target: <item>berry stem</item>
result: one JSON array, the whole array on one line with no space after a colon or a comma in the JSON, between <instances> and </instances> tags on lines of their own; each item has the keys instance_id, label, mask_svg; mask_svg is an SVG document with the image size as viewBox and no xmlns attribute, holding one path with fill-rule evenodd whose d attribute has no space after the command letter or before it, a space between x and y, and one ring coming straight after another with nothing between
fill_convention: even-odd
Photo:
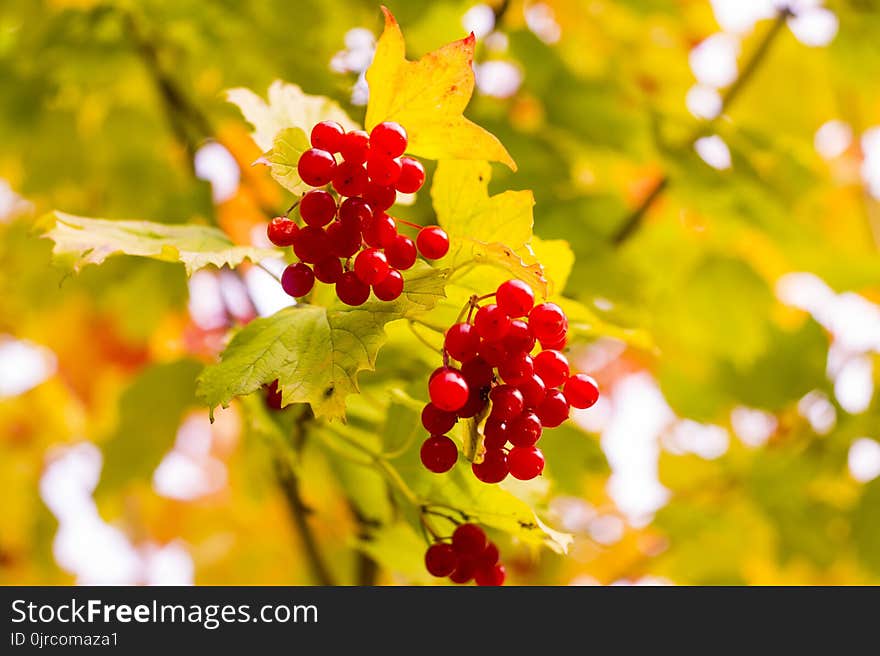
<instances>
[{"instance_id":1,"label":"berry stem","mask_svg":"<svg viewBox=\"0 0 880 656\"><path fill-rule=\"evenodd\" d=\"M399 224L402 224L417 230L421 230L423 226L416 224L412 222L397 218L394 218L394 221Z\"/></svg>"},{"instance_id":2,"label":"berry stem","mask_svg":"<svg viewBox=\"0 0 880 656\"><path fill-rule=\"evenodd\" d=\"M443 352L442 348L440 348L432 344L422 335L415 329L416 322L414 320L410 319L408 323L410 330L415 337L423 344L428 348L433 351L439 352Z\"/></svg>"},{"instance_id":3,"label":"berry stem","mask_svg":"<svg viewBox=\"0 0 880 656\"><path fill-rule=\"evenodd\" d=\"M261 263L256 263L256 266L271 276L280 283L281 282L281 278L279 275L272 271Z\"/></svg>"},{"instance_id":4,"label":"berry stem","mask_svg":"<svg viewBox=\"0 0 880 656\"><path fill-rule=\"evenodd\" d=\"M300 199L297 199L285 212L283 216L289 218L289 215L298 207L300 203Z\"/></svg>"}]
</instances>

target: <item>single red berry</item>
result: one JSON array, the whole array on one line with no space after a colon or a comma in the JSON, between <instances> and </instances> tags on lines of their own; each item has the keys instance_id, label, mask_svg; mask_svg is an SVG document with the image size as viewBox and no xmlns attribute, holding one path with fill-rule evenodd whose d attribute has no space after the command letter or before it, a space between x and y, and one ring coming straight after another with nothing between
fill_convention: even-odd
<instances>
[{"instance_id":1,"label":"single red berry","mask_svg":"<svg viewBox=\"0 0 880 656\"><path fill-rule=\"evenodd\" d=\"M453 573L458 563L458 557L450 544L444 543L435 543L428 548L425 555L425 563L426 569L432 576L439 577L446 577Z\"/></svg>"},{"instance_id":2,"label":"single red berry","mask_svg":"<svg viewBox=\"0 0 880 656\"><path fill-rule=\"evenodd\" d=\"M343 267L338 257L332 256L318 261L313 266L315 277L320 281L327 284L335 284L343 274Z\"/></svg>"},{"instance_id":3,"label":"single red berry","mask_svg":"<svg viewBox=\"0 0 880 656\"><path fill-rule=\"evenodd\" d=\"M484 567L491 567L497 564L500 557L500 553L498 547L493 542L489 542L479 558L479 563Z\"/></svg>"},{"instance_id":4,"label":"single red berry","mask_svg":"<svg viewBox=\"0 0 880 656\"><path fill-rule=\"evenodd\" d=\"M315 277L313 271L307 264L300 262L288 266L281 275L281 284L284 291L291 296L296 297L301 297L308 293L313 288Z\"/></svg>"},{"instance_id":5,"label":"single red berry","mask_svg":"<svg viewBox=\"0 0 880 656\"><path fill-rule=\"evenodd\" d=\"M523 281L514 279L506 281L499 286L496 293L496 302L510 317L521 317L527 315L534 305L534 294L530 286Z\"/></svg>"},{"instance_id":6,"label":"single red berry","mask_svg":"<svg viewBox=\"0 0 880 656\"><path fill-rule=\"evenodd\" d=\"M332 154L323 150L312 148L303 152L297 164L297 170L300 177L303 181L310 186L315 187L326 185L332 178L336 167L336 163Z\"/></svg>"},{"instance_id":7,"label":"single red berry","mask_svg":"<svg viewBox=\"0 0 880 656\"><path fill-rule=\"evenodd\" d=\"M588 408L595 404L599 396L598 386L595 380L591 377L585 374L578 374L569 377L564 386L564 393L566 398L572 407L583 409Z\"/></svg>"},{"instance_id":8,"label":"single red berry","mask_svg":"<svg viewBox=\"0 0 880 656\"><path fill-rule=\"evenodd\" d=\"M370 141L370 149L371 153L377 153L389 158L395 158L400 156L405 152L407 145L407 133L401 125L395 122L384 122L375 126L370 133L369 137Z\"/></svg>"},{"instance_id":9,"label":"single red berry","mask_svg":"<svg viewBox=\"0 0 880 656\"><path fill-rule=\"evenodd\" d=\"M352 228L341 221L333 221L326 229L331 254L338 257L347 259L359 251L362 244L361 230Z\"/></svg>"},{"instance_id":10,"label":"single red berry","mask_svg":"<svg viewBox=\"0 0 880 656\"><path fill-rule=\"evenodd\" d=\"M340 152L344 160L351 163L360 164L366 161L369 151L369 138L366 132L359 130L353 130L345 134L342 138L340 145Z\"/></svg>"},{"instance_id":11,"label":"single red berry","mask_svg":"<svg viewBox=\"0 0 880 656\"><path fill-rule=\"evenodd\" d=\"M348 271L343 273L336 284L336 293L339 300L348 305L353 306L359 306L366 302L369 297L370 291L370 287L362 282L353 271Z\"/></svg>"},{"instance_id":12,"label":"single red berry","mask_svg":"<svg viewBox=\"0 0 880 656\"><path fill-rule=\"evenodd\" d=\"M565 314L561 308L554 303L547 302L535 306L529 313L529 325L532 333L538 340L550 339L554 338L563 328L566 322Z\"/></svg>"},{"instance_id":13,"label":"single red berry","mask_svg":"<svg viewBox=\"0 0 880 656\"><path fill-rule=\"evenodd\" d=\"M500 450L505 446L508 440L509 426L504 420L494 412L490 415L485 424L483 429L484 445L487 450Z\"/></svg>"},{"instance_id":14,"label":"single red berry","mask_svg":"<svg viewBox=\"0 0 880 656\"><path fill-rule=\"evenodd\" d=\"M371 181L368 183L363 195L364 199L368 202L373 209L377 211L384 211L390 208L396 201L396 192L394 187L382 185Z\"/></svg>"},{"instance_id":15,"label":"single red berry","mask_svg":"<svg viewBox=\"0 0 880 656\"><path fill-rule=\"evenodd\" d=\"M480 347L479 354L490 366L497 367L508 357L508 352L502 341L483 341Z\"/></svg>"},{"instance_id":16,"label":"single red berry","mask_svg":"<svg viewBox=\"0 0 880 656\"><path fill-rule=\"evenodd\" d=\"M523 396L517 388L510 385L500 385L493 388L488 396L492 402L492 414L506 420L512 419L519 416L523 412L524 406Z\"/></svg>"},{"instance_id":17,"label":"single red berry","mask_svg":"<svg viewBox=\"0 0 880 656\"><path fill-rule=\"evenodd\" d=\"M534 349L536 342L530 331L527 323L520 319L513 319L507 333L502 341L504 346L508 352L520 352L529 353Z\"/></svg>"},{"instance_id":18,"label":"single red berry","mask_svg":"<svg viewBox=\"0 0 880 656\"><path fill-rule=\"evenodd\" d=\"M540 438L542 431L542 424L538 416L533 411L525 411L510 422L508 438L512 445L526 447L534 445Z\"/></svg>"},{"instance_id":19,"label":"single red berry","mask_svg":"<svg viewBox=\"0 0 880 656\"><path fill-rule=\"evenodd\" d=\"M382 251L375 248L369 248L360 252L355 259L354 264L354 270L358 278L367 285L372 285L380 283L389 274L390 270L385 254Z\"/></svg>"},{"instance_id":20,"label":"single red berry","mask_svg":"<svg viewBox=\"0 0 880 656\"><path fill-rule=\"evenodd\" d=\"M472 463L472 470L477 479L485 483L492 484L501 482L506 477L509 472L507 461L507 455L502 449L487 450L481 463Z\"/></svg>"},{"instance_id":21,"label":"single red berry","mask_svg":"<svg viewBox=\"0 0 880 656\"><path fill-rule=\"evenodd\" d=\"M475 583L479 586L502 586L506 577L506 571L503 565L496 564L488 567L482 566L478 566L474 573L474 577Z\"/></svg>"},{"instance_id":22,"label":"single red berry","mask_svg":"<svg viewBox=\"0 0 880 656\"><path fill-rule=\"evenodd\" d=\"M570 374L569 364L567 359L563 354L558 351L550 349L546 349L538 353L534 358L534 367L535 371L542 379L547 388L554 388L560 386L566 381Z\"/></svg>"},{"instance_id":23,"label":"single red berry","mask_svg":"<svg viewBox=\"0 0 880 656\"><path fill-rule=\"evenodd\" d=\"M498 373L502 380L507 383L515 383L534 374L534 366L532 357L528 354L523 352L510 353L508 358L503 361L498 367Z\"/></svg>"},{"instance_id":24,"label":"single red berry","mask_svg":"<svg viewBox=\"0 0 880 656\"><path fill-rule=\"evenodd\" d=\"M407 270L413 266L417 258L417 253L416 246L412 239L402 234L397 234L387 245L384 249L389 265L400 270Z\"/></svg>"},{"instance_id":25,"label":"single red berry","mask_svg":"<svg viewBox=\"0 0 880 656\"><path fill-rule=\"evenodd\" d=\"M457 411L467 402L469 394L469 387L461 373L454 369L449 368L434 376L429 382L429 395L432 403L439 408L450 412Z\"/></svg>"},{"instance_id":26,"label":"single red berry","mask_svg":"<svg viewBox=\"0 0 880 656\"><path fill-rule=\"evenodd\" d=\"M339 151L345 131L343 127L337 122L328 120L316 124L311 130L310 139L311 145L315 148L324 150L331 153L335 153Z\"/></svg>"},{"instance_id":27,"label":"single red berry","mask_svg":"<svg viewBox=\"0 0 880 656\"><path fill-rule=\"evenodd\" d=\"M446 332L444 343L444 347L448 355L459 362L465 362L476 357L480 344L480 338L472 324L466 323L460 323L452 325Z\"/></svg>"},{"instance_id":28,"label":"single red berry","mask_svg":"<svg viewBox=\"0 0 880 656\"><path fill-rule=\"evenodd\" d=\"M363 198L357 197L349 197L342 202L339 209L339 220L348 227L355 228L360 231L363 227L372 217L373 213L372 206L367 203Z\"/></svg>"},{"instance_id":29,"label":"single red berry","mask_svg":"<svg viewBox=\"0 0 880 656\"><path fill-rule=\"evenodd\" d=\"M321 228L313 226L305 226L297 234L293 244L293 249L296 256L304 262L310 263L314 263L327 257L331 250L330 240L326 232Z\"/></svg>"},{"instance_id":30,"label":"single red berry","mask_svg":"<svg viewBox=\"0 0 880 656\"><path fill-rule=\"evenodd\" d=\"M476 559L468 556L469 557L459 557L458 563L455 570L449 577L452 582L459 584L463 584L469 582L474 576L477 565Z\"/></svg>"},{"instance_id":31,"label":"single red berry","mask_svg":"<svg viewBox=\"0 0 880 656\"><path fill-rule=\"evenodd\" d=\"M448 366L442 366L433 370L429 377L429 383L436 377L441 374L447 372L451 372L458 371L454 367Z\"/></svg>"},{"instance_id":32,"label":"single red berry","mask_svg":"<svg viewBox=\"0 0 880 656\"><path fill-rule=\"evenodd\" d=\"M420 448L420 459L424 466L430 471L434 473L443 473L449 471L454 465L458 457L458 450L454 442L448 437L444 435L433 435L426 439Z\"/></svg>"},{"instance_id":33,"label":"single red berry","mask_svg":"<svg viewBox=\"0 0 880 656\"><path fill-rule=\"evenodd\" d=\"M322 190L311 190L304 195L301 200L299 206L300 214L306 224L318 227L322 227L329 223L336 216L337 207L336 202L332 195L326 191Z\"/></svg>"},{"instance_id":34,"label":"single red berry","mask_svg":"<svg viewBox=\"0 0 880 656\"><path fill-rule=\"evenodd\" d=\"M275 245L281 247L292 246L300 229L298 225L294 222L285 217L274 217L267 226L267 235L270 241Z\"/></svg>"},{"instance_id":35,"label":"single red berry","mask_svg":"<svg viewBox=\"0 0 880 656\"><path fill-rule=\"evenodd\" d=\"M484 387L490 384L494 376L492 368L482 357L476 357L462 363L461 372L469 386Z\"/></svg>"},{"instance_id":36,"label":"single red berry","mask_svg":"<svg viewBox=\"0 0 880 656\"><path fill-rule=\"evenodd\" d=\"M548 339L544 339L540 340L542 349L549 350L555 350L560 351L566 346L567 340L567 333L565 329L557 334Z\"/></svg>"},{"instance_id":37,"label":"single red berry","mask_svg":"<svg viewBox=\"0 0 880 656\"><path fill-rule=\"evenodd\" d=\"M379 283L373 285L373 291L377 298L387 302L395 300L400 297L403 291L404 283L404 279L401 273L396 269L392 268L383 280Z\"/></svg>"},{"instance_id":38,"label":"single red berry","mask_svg":"<svg viewBox=\"0 0 880 656\"><path fill-rule=\"evenodd\" d=\"M278 381L276 378L272 383L265 387L266 395L266 404L270 409L279 410L282 408L282 394L278 387Z\"/></svg>"},{"instance_id":39,"label":"single red berry","mask_svg":"<svg viewBox=\"0 0 880 656\"><path fill-rule=\"evenodd\" d=\"M376 248L384 248L397 236L396 225L393 219L383 212L376 211L363 227L363 240L370 246Z\"/></svg>"},{"instance_id":40,"label":"single red berry","mask_svg":"<svg viewBox=\"0 0 880 656\"><path fill-rule=\"evenodd\" d=\"M517 381L517 386L523 396L525 404L527 408L536 408L544 399L546 391L546 387L540 377L535 374L531 376Z\"/></svg>"},{"instance_id":41,"label":"single red berry","mask_svg":"<svg viewBox=\"0 0 880 656\"><path fill-rule=\"evenodd\" d=\"M444 434L453 428L456 422L456 417L455 413L442 410L431 403L427 403L424 407L421 413L421 421L424 428L431 434Z\"/></svg>"},{"instance_id":42,"label":"single red berry","mask_svg":"<svg viewBox=\"0 0 880 656\"><path fill-rule=\"evenodd\" d=\"M478 414L485 408L487 401L481 389L469 386L469 394L468 399L462 407L456 411L459 418L470 418L474 417Z\"/></svg>"},{"instance_id":43,"label":"single red berry","mask_svg":"<svg viewBox=\"0 0 880 656\"><path fill-rule=\"evenodd\" d=\"M484 340L491 341L496 341L502 339L507 333L509 329L511 321L510 317L496 304L490 304L479 308L474 319L474 324L478 333Z\"/></svg>"},{"instance_id":44,"label":"single red berry","mask_svg":"<svg viewBox=\"0 0 880 656\"><path fill-rule=\"evenodd\" d=\"M416 242L419 251L425 258L433 260L439 259L445 256L449 250L449 238L446 232L437 226L429 226L421 229L418 234Z\"/></svg>"},{"instance_id":45,"label":"single red berry","mask_svg":"<svg viewBox=\"0 0 880 656\"><path fill-rule=\"evenodd\" d=\"M548 389L544 399L535 411L537 415L544 427L551 428L559 426L568 418L570 406L568 401L562 392L557 389Z\"/></svg>"},{"instance_id":46,"label":"single red berry","mask_svg":"<svg viewBox=\"0 0 880 656\"><path fill-rule=\"evenodd\" d=\"M476 557L480 556L487 546L487 537L484 530L480 526L470 523L458 525L452 535L452 546L455 552L462 556L467 556Z\"/></svg>"},{"instance_id":47,"label":"single red berry","mask_svg":"<svg viewBox=\"0 0 880 656\"><path fill-rule=\"evenodd\" d=\"M510 473L513 477L522 480L530 480L541 474L544 468L545 460L542 452L538 448L533 446L527 447L515 446L508 454L508 461Z\"/></svg>"},{"instance_id":48,"label":"single red berry","mask_svg":"<svg viewBox=\"0 0 880 656\"><path fill-rule=\"evenodd\" d=\"M367 171L370 181L374 182L380 185L394 186L401 174L401 164L399 159L394 159L379 155L371 155L367 161Z\"/></svg>"},{"instance_id":49,"label":"single red berry","mask_svg":"<svg viewBox=\"0 0 880 656\"><path fill-rule=\"evenodd\" d=\"M425 171L423 166L417 159L407 157L400 158L401 170L399 178L396 184L396 189L402 193L415 193L421 188L425 180Z\"/></svg>"},{"instance_id":50,"label":"single red berry","mask_svg":"<svg viewBox=\"0 0 880 656\"><path fill-rule=\"evenodd\" d=\"M367 172L361 164L345 161L337 166L332 178L333 187L340 196L349 197L354 197L358 196L364 192L368 181Z\"/></svg>"}]
</instances>

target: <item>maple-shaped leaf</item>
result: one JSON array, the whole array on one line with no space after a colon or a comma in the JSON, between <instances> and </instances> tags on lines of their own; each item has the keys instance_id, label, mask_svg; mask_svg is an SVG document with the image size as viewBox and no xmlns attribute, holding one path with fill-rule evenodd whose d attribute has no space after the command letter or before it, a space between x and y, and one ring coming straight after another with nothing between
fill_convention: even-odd
<instances>
[{"instance_id":1,"label":"maple-shaped leaf","mask_svg":"<svg viewBox=\"0 0 880 656\"><path fill-rule=\"evenodd\" d=\"M471 97L474 86L473 57L475 40L473 35L446 45L414 62L405 59L405 43L398 22L384 6L385 28L378 42L373 61L366 74L370 92L365 121L367 130L384 121L396 121L406 129L409 137L408 152L431 159L478 159L501 162L516 171L516 164L499 140L492 134L464 117L463 112Z\"/></svg>"}]
</instances>

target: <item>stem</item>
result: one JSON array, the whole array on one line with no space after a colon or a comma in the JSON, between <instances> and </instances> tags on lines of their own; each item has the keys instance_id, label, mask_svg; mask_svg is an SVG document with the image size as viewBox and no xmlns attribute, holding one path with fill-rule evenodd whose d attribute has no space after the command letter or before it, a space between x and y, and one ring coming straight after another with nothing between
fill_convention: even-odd
<instances>
[{"instance_id":1,"label":"stem","mask_svg":"<svg viewBox=\"0 0 880 656\"><path fill-rule=\"evenodd\" d=\"M417 230L422 230L423 226L398 218L393 219L396 223L405 225L413 228Z\"/></svg>"},{"instance_id":2,"label":"stem","mask_svg":"<svg viewBox=\"0 0 880 656\"><path fill-rule=\"evenodd\" d=\"M282 278L261 263L256 263L256 266L271 276L275 279L280 283Z\"/></svg>"},{"instance_id":3,"label":"stem","mask_svg":"<svg viewBox=\"0 0 880 656\"><path fill-rule=\"evenodd\" d=\"M767 56L773 43L784 27L787 19L793 14L788 7L782 7L777 13L773 23L764 35L757 47L746 61L739 76L723 93L721 107L716 117L699 124L687 141L688 146L710 131L720 116L727 112L746 86ZM665 174L657 182L638 207L633 210L622 222L611 238L612 244L617 248L627 241L641 226L648 211L671 183L669 175Z\"/></svg>"},{"instance_id":4,"label":"stem","mask_svg":"<svg viewBox=\"0 0 880 656\"><path fill-rule=\"evenodd\" d=\"M442 349L437 347L429 342L428 340L415 329L415 322L409 319L408 324L413 335L423 344L432 351L442 352Z\"/></svg>"}]
</instances>

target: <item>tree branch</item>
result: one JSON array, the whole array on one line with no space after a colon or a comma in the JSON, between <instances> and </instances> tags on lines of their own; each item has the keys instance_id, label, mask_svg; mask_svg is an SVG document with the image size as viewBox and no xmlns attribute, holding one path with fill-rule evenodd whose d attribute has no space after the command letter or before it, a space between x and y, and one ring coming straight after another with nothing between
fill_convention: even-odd
<instances>
[{"instance_id":1,"label":"tree branch","mask_svg":"<svg viewBox=\"0 0 880 656\"><path fill-rule=\"evenodd\" d=\"M783 7L778 12L772 24L743 66L740 75L722 95L721 107L716 118L700 123L685 143L690 147L696 140L710 132L720 116L727 112L765 59L773 43L786 24L786 20L793 14L788 7ZM666 174L661 177L639 205L622 222L611 238L611 243L618 248L629 239L642 224L646 214L670 184L670 177Z\"/></svg>"}]
</instances>

